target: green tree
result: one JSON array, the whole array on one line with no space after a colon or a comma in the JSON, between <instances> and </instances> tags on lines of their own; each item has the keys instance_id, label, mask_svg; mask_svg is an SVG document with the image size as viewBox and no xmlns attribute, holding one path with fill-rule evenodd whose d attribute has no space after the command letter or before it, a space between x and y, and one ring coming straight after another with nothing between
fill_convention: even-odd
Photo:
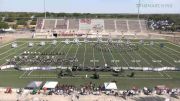
<instances>
[{"instance_id":1,"label":"green tree","mask_svg":"<svg viewBox=\"0 0 180 101\"><path fill-rule=\"evenodd\" d=\"M2 17L0 15L0 22L2 22Z\"/></svg>"},{"instance_id":2,"label":"green tree","mask_svg":"<svg viewBox=\"0 0 180 101\"><path fill-rule=\"evenodd\" d=\"M0 29L5 28L3 29L9 28L8 24L4 22L0 22Z\"/></svg>"},{"instance_id":3,"label":"green tree","mask_svg":"<svg viewBox=\"0 0 180 101\"><path fill-rule=\"evenodd\" d=\"M66 72L68 76L73 76L73 74L71 70L70 69L66 69Z\"/></svg>"},{"instance_id":4,"label":"green tree","mask_svg":"<svg viewBox=\"0 0 180 101\"><path fill-rule=\"evenodd\" d=\"M136 75L134 74L136 73L132 72L129 77L134 77Z\"/></svg>"},{"instance_id":5,"label":"green tree","mask_svg":"<svg viewBox=\"0 0 180 101\"><path fill-rule=\"evenodd\" d=\"M93 75L94 80L95 79L99 79L100 77L98 73L96 71Z\"/></svg>"},{"instance_id":6,"label":"green tree","mask_svg":"<svg viewBox=\"0 0 180 101\"><path fill-rule=\"evenodd\" d=\"M3 21L8 22L14 22L15 18L13 17L9 17L11 18L7 18Z\"/></svg>"},{"instance_id":7,"label":"green tree","mask_svg":"<svg viewBox=\"0 0 180 101\"><path fill-rule=\"evenodd\" d=\"M30 25L36 25L36 21L31 21Z\"/></svg>"},{"instance_id":8,"label":"green tree","mask_svg":"<svg viewBox=\"0 0 180 101\"><path fill-rule=\"evenodd\" d=\"M24 20L17 20L17 25L27 25L27 22Z\"/></svg>"}]
</instances>

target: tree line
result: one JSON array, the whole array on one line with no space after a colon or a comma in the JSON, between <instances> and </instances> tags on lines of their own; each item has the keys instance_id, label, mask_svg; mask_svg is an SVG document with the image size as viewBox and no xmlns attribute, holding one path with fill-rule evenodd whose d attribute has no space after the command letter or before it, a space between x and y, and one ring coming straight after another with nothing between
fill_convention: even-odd
<instances>
[{"instance_id":1,"label":"tree line","mask_svg":"<svg viewBox=\"0 0 180 101\"><path fill-rule=\"evenodd\" d=\"M16 24L19 25L27 25L27 23L30 19L31 20L30 24L35 25L37 18L42 17L44 17L45 14L44 13L28 12L0 12L0 28L5 27L6 27L8 22L12 22L16 21ZM101 18L105 19L112 18L118 19L121 18L129 18L138 19L138 15L136 14L101 14L83 13L58 13L46 12L47 19L48 18L95 18L99 19ZM140 19L144 19L147 20L151 19L156 20L160 20L165 19L170 20L174 22L176 26L180 26L180 15L178 14L141 14L140 17Z\"/></svg>"}]
</instances>

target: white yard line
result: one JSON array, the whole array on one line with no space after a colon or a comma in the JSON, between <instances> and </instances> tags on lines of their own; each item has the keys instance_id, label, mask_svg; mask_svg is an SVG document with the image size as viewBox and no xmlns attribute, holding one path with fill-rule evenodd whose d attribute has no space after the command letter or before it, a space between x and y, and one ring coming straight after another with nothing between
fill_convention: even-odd
<instances>
[{"instance_id":1,"label":"white yard line","mask_svg":"<svg viewBox=\"0 0 180 101\"><path fill-rule=\"evenodd\" d=\"M79 44L78 47L77 46L76 51L74 55L74 58L76 58L79 48ZM70 66L73 66L73 62L72 65ZM78 59L78 61L79 61L79 60Z\"/></svg>"},{"instance_id":2,"label":"white yard line","mask_svg":"<svg viewBox=\"0 0 180 101\"><path fill-rule=\"evenodd\" d=\"M95 61L94 50L94 46L93 48L93 57L94 61L93 59L94 65L95 68Z\"/></svg>"},{"instance_id":3,"label":"white yard line","mask_svg":"<svg viewBox=\"0 0 180 101\"><path fill-rule=\"evenodd\" d=\"M109 51L114 61L115 59L109 47L105 47L108 48ZM115 61L116 67L119 67L117 63L117 61L116 63Z\"/></svg>"},{"instance_id":4,"label":"white yard line","mask_svg":"<svg viewBox=\"0 0 180 101\"><path fill-rule=\"evenodd\" d=\"M142 52L146 54L153 60L156 60L154 58L143 50L141 50ZM164 75L160 72L157 72L161 75L162 78L163 76ZM164 65L158 62L158 65L159 63L162 67ZM151 66L153 67L152 64ZM147 49L146 48L146 50L147 50ZM148 51L149 51L149 50L148 49Z\"/></svg>"},{"instance_id":5,"label":"white yard line","mask_svg":"<svg viewBox=\"0 0 180 101\"><path fill-rule=\"evenodd\" d=\"M180 52L173 49L166 46L165 47L167 48L174 51L175 52L180 54Z\"/></svg>"},{"instance_id":6,"label":"white yard line","mask_svg":"<svg viewBox=\"0 0 180 101\"><path fill-rule=\"evenodd\" d=\"M69 52L71 49L73 45L72 43L68 50L65 56L65 60L69 54Z\"/></svg>"},{"instance_id":7,"label":"white yard line","mask_svg":"<svg viewBox=\"0 0 180 101\"><path fill-rule=\"evenodd\" d=\"M101 49L101 53L104 61L104 64L107 64L103 53L102 51L102 47L100 45Z\"/></svg>"},{"instance_id":8,"label":"white yard line","mask_svg":"<svg viewBox=\"0 0 180 101\"><path fill-rule=\"evenodd\" d=\"M153 49L167 56L167 57L172 59L173 60L175 59L170 56L161 51L160 51L153 47ZM163 48L162 50L164 50Z\"/></svg>"},{"instance_id":9,"label":"white yard line","mask_svg":"<svg viewBox=\"0 0 180 101\"><path fill-rule=\"evenodd\" d=\"M14 42L16 41L14 41L9 43L8 43L1 46L0 47L1 48L2 48L11 44Z\"/></svg>"},{"instance_id":10,"label":"white yard line","mask_svg":"<svg viewBox=\"0 0 180 101\"><path fill-rule=\"evenodd\" d=\"M85 59L86 55L86 43L85 45L84 56L83 63L83 67L85 67L85 61L86 57Z\"/></svg>"},{"instance_id":11,"label":"white yard line","mask_svg":"<svg viewBox=\"0 0 180 101\"><path fill-rule=\"evenodd\" d=\"M180 46L176 44L169 42L164 42L167 43L171 44L180 48Z\"/></svg>"},{"instance_id":12,"label":"white yard line","mask_svg":"<svg viewBox=\"0 0 180 101\"><path fill-rule=\"evenodd\" d=\"M168 73L164 72L163 72L169 79L173 79L172 78Z\"/></svg>"},{"instance_id":13,"label":"white yard line","mask_svg":"<svg viewBox=\"0 0 180 101\"><path fill-rule=\"evenodd\" d=\"M1 66L5 65L7 62L6 62L1 65ZM20 54L16 56L19 56L24 53L20 53ZM26 50L26 51L30 50L30 48Z\"/></svg>"},{"instance_id":14,"label":"white yard line","mask_svg":"<svg viewBox=\"0 0 180 101\"><path fill-rule=\"evenodd\" d=\"M164 51L166 51L166 53L170 54L176 57L177 58L179 58L179 56L175 55L177 54L172 53L167 50L163 48ZM167 47L167 49L168 49L168 48Z\"/></svg>"},{"instance_id":15,"label":"white yard line","mask_svg":"<svg viewBox=\"0 0 180 101\"><path fill-rule=\"evenodd\" d=\"M152 60L155 60L152 56L145 52L143 53L145 53L150 57L151 57ZM147 50L153 54L155 54L153 52L144 47L144 49L146 49ZM165 66L161 63L159 61L158 64L159 64L163 67ZM142 45L142 47L143 47L143 46Z\"/></svg>"},{"instance_id":16,"label":"white yard line","mask_svg":"<svg viewBox=\"0 0 180 101\"><path fill-rule=\"evenodd\" d=\"M164 59L156 54L150 50L146 49L149 51L154 54L160 58L164 60ZM158 73L162 76L164 75L160 72ZM171 79L171 78L168 74L168 78ZM169 63L168 60L167 62ZM144 48L146 48L145 46ZM166 61L166 60L165 59L165 61Z\"/></svg>"},{"instance_id":17,"label":"white yard line","mask_svg":"<svg viewBox=\"0 0 180 101\"><path fill-rule=\"evenodd\" d=\"M29 72L27 76L30 76L31 74L34 70L33 70ZM37 51L41 49L43 47L40 47L35 50L36 51ZM42 51L46 51L44 50L48 48L46 47L45 49L44 47ZM48 47L49 47L49 46L48 45Z\"/></svg>"},{"instance_id":18,"label":"white yard line","mask_svg":"<svg viewBox=\"0 0 180 101\"><path fill-rule=\"evenodd\" d=\"M71 48L72 48L73 44L71 44L71 45L66 53L65 57L63 58L66 59L68 55ZM64 63L62 61L61 65L62 67Z\"/></svg>"},{"instance_id":19,"label":"white yard line","mask_svg":"<svg viewBox=\"0 0 180 101\"><path fill-rule=\"evenodd\" d=\"M54 49L49 52L52 52L56 50L57 47L58 49L58 46L62 43L58 43L55 48L52 48ZM52 62L48 65L49 67L52 63ZM61 46L61 48L62 48L62 47Z\"/></svg>"},{"instance_id":20,"label":"white yard line","mask_svg":"<svg viewBox=\"0 0 180 101\"><path fill-rule=\"evenodd\" d=\"M131 58L132 61L132 59L136 61L137 60L135 56L135 58L130 55L129 54L126 50L127 55ZM142 67L138 62L134 62L139 66L137 67ZM131 61L130 60L130 62L131 62Z\"/></svg>"},{"instance_id":21,"label":"white yard line","mask_svg":"<svg viewBox=\"0 0 180 101\"><path fill-rule=\"evenodd\" d=\"M151 51L150 49L149 52L150 50L153 54L165 61L172 66L176 67L174 65L162 57L161 58L161 54L160 56L156 54L156 53ZM155 50L155 49L154 48L154 50ZM156 49L156 51L157 51L157 50Z\"/></svg>"},{"instance_id":22,"label":"white yard line","mask_svg":"<svg viewBox=\"0 0 180 101\"><path fill-rule=\"evenodd\" d=\"M148 61L137 52L135 51L136 56L137 55L147 63L145 64L147 64L152 67L153 67Z\"/></svg>"},{"instance_id":23,"label":"white yard line","mask_svg":"<svg viewBox=\"0 0 180 101\"><path fill-rule=\"evenodd\" d=\"M47 50L51 45L50 44L47 48L47 45L45 49L44 47L42 51L41 52L41 53ZM39 46L42 47L44 46ZM42 63L42 62L41 61L41 63Z\"/></svg>"},{"instance_id":24,"label":"white yard line","mask_svg":"<svg viewBox=\"0 0 180 101\"><path fill-rule=\"evenodd\" d=\"M55 48L59 48L57 47L62 43L58 43L50 52L52 52L57 49Z\"/></svg>"},{"instance_id":25,"label":"white yard line","mask_svg":"<svg viewBox=\"0 0 180 101\"><path fill-rule=\"evenodd\" d=\"M28 74L27 76L32 75L30 74L34 71L32 69Z\"/></svg>"},{"instance_id":26,"label":"white yard line","mask_svg":"<svg viewBox=\"0 0 180 101\"><path fill-rule=\"evenodd\" d=\"M60 49L58 52L59 52L63 51L61 50L64 49L65 43Z\"/></svg>"},{"instance_id":27,"label":"white yard line","mask_svg":"<svg viewBox=\"0 0 180 101\"><path fill-rule=\"evenodd\" d=\"M10 53L13 53L8 55L0 59L1 60L2 60L12 55L13 54L14 54L15 53L13 52L18 50L15 50L14 51ZM20 50L28 47L26 47L26 46L19 49L19 48L17 49ZM26 44L25 42L24 44L20 45L22 46Z\"/></svg>"},{"instance_id":28,"label":"white yard line","mask_svg":"<svg viewBox=\"0 0 180 101\"><path fill-rule=\"evenodd\" d=\"M28 74L27 76L30 76L31 74L34 70L31 70ZM41 49L42 47L39 46L35 51L37 51ZM22 75L18 78L20 78L24 77L25 73L24 75ZM28 51L27 49L26 51ZM44 51L44 48L43 49ZM29 50L30 50L30 49L29 48ZM19 63L19 62L18 61L18 63Z\"/></svg>"},{"instance_id":29,"label":"white yard line","mask_svg":"<svg viewBox=\"0 0 180 101\"><path fill-rule=\"evenodd\" d=\"M22 75L19 76L19 78L24 78L24 75L29 71L25 71Z\"/></svg>"},{"instance_id":30,"label":"white yard line","mask_svg":"<svg viewBox=\"0 0 180 101\"><path fill-rule=\"evenodd\" d=\"M123 59L124 63L126 63L126 64L129 68L130 66L128 63L121 54L118 50L116 50L119 56Z\"/></svg>"},{"instance_id":31,"label":"white yard line","mask_svg":"<svg viewBox=\"0 0 180 101\"><path fill-rule=\"evenodd\" d=\"M41 49L43 47L38 47L38 49L37 47L35 51L37 51ZM25 51L27 51L31 50L33 47L28 50ZM19 63L19 62L18 61L18 63Z\"/></svg>"},{"instance_id":32,"label":"white yard line","mask_svg":"<svg viewBox=\"0 0 180 101\"><path fill-rule=\"evenodd\" d=\"M79 44L78 46L75 53L74 58L76 58L79 48Z\"/></svg>"},{"instance_id":33,"label":"white yard line","mask_svg":"<svg viewBox=\"0 0 180 101\"><path fill-rule=\"evenodd\" d=\"M0 55L2 55L16 48L12 48L10 49L9 50L2 53ZM21 47L23 45L22 43Z\"/></svg>"},{"instance_id":34,"label":"white yard line","mask_svg":"<svg viewBox=\"0 0 180 101\"><path fill-rule=\"evenodd\" d=\"M161 77L165 76L160 72L158 72L161 76Z\"/></svg>"}]
</instances>

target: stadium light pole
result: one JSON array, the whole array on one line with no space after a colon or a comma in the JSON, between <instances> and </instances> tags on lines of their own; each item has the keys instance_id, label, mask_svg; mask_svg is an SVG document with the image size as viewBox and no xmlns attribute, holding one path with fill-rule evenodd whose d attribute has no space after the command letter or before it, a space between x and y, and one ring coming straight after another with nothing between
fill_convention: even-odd
<instances>
[{"instance_id":1,"label":"stadium light pole","mask_svg":"<svg viewBox=\"0 0 180 101\"><path fill-rule=\"evenodd\" d=\"M44 0L44 16L46 19L46 1Z\"/></svg>"},{"instance_id":2,"label":"stadium light pole","mask_svg":"<svg viewBox=\"0 0 180 101\"><path fill-rule=\"evenodd\" d=\"M138 5L137 3L138 9L138 19L139 21L140 11L140 6L141 0L139 0Z\"/></svg>"}]
</instances>

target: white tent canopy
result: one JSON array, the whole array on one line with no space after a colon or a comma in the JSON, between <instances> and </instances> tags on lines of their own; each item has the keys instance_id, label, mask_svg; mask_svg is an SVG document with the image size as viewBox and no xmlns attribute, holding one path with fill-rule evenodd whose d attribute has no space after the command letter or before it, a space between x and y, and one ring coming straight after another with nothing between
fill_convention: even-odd
<instances>
[{"instance_id":1,"label":"white tent canopy","mask_svg":"<svg viewBox=\"0 0 180 101\"><path fill-rule=\"evenodd\" d=\"M117 88L117 87L116 83L112 82L105 82L104 84L105 90L116 90Z\"/></svg>"},{"instance_id":2,"label":"white tent canopy","mask_svg":"<svg viewBox=\"0 0 180 101\"><path fill-rule=\"evenodd\" d=\"M51 89L55 89L58 83L57 81L48 81L44 84L43 88Z\"/></svg>"}]
</instances>

